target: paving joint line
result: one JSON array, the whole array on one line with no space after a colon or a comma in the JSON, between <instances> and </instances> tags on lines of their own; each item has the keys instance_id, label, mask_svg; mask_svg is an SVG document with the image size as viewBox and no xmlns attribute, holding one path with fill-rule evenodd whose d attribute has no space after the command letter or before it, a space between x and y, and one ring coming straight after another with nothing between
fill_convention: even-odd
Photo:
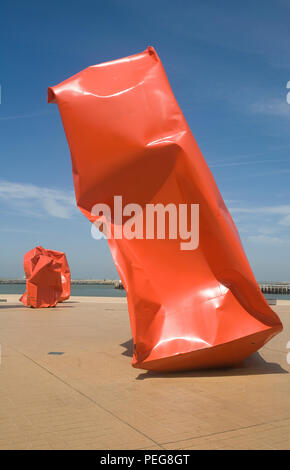
<instances>
[{"instance_id":1,"label":"paving joint line","mask_svg":"<svg viewBox=\"0 0 290 470\"><path fill-rule=\"evenodd\" d=\"M222 435L228 433L252 428L270 424L280 422L286 421L290 419L290 415L289 417L277 420L275 420L263 423L255 424L248 426L237 428L235 428L227 430L214 433L206 434L198 436L190 437L188 438L175 441L163 442L161 445L173 444L176 443L191 440L201 439L207 437Z\"/></svg>"}]
</instances>

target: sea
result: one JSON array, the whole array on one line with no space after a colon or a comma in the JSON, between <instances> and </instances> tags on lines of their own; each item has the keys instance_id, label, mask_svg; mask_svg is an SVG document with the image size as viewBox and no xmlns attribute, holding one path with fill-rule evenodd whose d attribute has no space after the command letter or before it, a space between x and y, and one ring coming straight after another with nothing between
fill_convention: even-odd
<instances>
[{"instance_id":1,"label":"sea","mask_svg":"<svg viewBox=\"0 0 290 470\"><path fill-rule=\"evenodd\" d=\"M79 296L112 297L126 297L126 292L122 289L115 289L114 286L108 285L71 285L71 296ZM25 290L25 284L0 284L0 295L7 294L23 294Z\"/></svg>"},{"instance_id":2,"label":"sea","mask_svg":"<svg viewBox=\"0 0 290 470\"><path fill-rule=\"evenodd\" d=\"M106 297L126 297L126 291L121 289L116 289L110 285L85 285L71 285L71 296L83 296ZM25 284L0 284L0 295L7 294L23 294L25 290ZM279 299L290 300L290 295L286 294L264 294L267 299Z\"/></svg>"}]
</instances>

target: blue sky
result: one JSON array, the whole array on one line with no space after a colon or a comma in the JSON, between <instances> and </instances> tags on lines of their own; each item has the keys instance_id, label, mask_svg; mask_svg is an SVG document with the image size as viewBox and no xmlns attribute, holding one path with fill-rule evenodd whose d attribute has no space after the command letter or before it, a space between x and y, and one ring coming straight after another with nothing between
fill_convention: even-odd
<instances>
[{"instance_id":1,"label":"blue sky","mask_svg":"<svg viewBox=\"0 0 290 470\"><path fill-rule=\"evenodd\" d=\"M164 65L175 95L206 159L237 225L247 254L258 280L290 280L290 105L286 102L287 84L290 79L290 3L286 0L233 2L229 1L184 0L179 2L170 0L140 1L127 0L87 1L51 1L47 4L37 1L11 1L1 5L0 28L0 80L2 92L0 110L0 247L0 277L19 277L23 275L22 260L23 254L37 244L67 252L73 278L118 278L105 240L97 241L90 237L90 224L75 207L69 151L56 105L46 105L46 87L56 84L90 65L140 52L150 45L155 47Z\"/></svg>"}]
</instances>

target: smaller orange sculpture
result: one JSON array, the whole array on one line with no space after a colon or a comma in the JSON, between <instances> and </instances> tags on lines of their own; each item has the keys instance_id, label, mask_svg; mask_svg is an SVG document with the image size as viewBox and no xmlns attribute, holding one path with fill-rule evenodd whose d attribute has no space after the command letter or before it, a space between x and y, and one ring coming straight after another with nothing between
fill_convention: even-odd
<instances>
[{"instance_id":1,"label":"smaller orange sculpture","mask_svg":"<svg viewBox=\"0 0 290 470\"><path fill-rule=\"evenodd\" d=\"M47 250L40 246L35 247L24 255L24 269L26 277L26 291L19 300L26 306L37 308L50 307L54 307L58 302L62 302L70 297L70 292L71 278L69 266L66 257L65 253L52 250Z\"/></svg>"}]
</instances>

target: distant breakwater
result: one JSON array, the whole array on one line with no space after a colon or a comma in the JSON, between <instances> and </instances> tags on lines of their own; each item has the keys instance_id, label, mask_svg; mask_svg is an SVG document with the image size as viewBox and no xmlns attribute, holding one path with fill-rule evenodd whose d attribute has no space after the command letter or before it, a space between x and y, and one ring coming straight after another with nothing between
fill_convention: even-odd
<instances>
[{"instance_id":1,"label":"distant breakwater","mask_svg":"<svg viewBox=\"0 0 290 470\"><path fill-rule=\"evenodd\" d=\"M110 280L104 279L102 280L71 280L71 284L76 285L104 285L115 286L120 284L120 280ZM0 279L0 284L26 284L26 280L24 279Z\"/></svg>"}]
</instances>

